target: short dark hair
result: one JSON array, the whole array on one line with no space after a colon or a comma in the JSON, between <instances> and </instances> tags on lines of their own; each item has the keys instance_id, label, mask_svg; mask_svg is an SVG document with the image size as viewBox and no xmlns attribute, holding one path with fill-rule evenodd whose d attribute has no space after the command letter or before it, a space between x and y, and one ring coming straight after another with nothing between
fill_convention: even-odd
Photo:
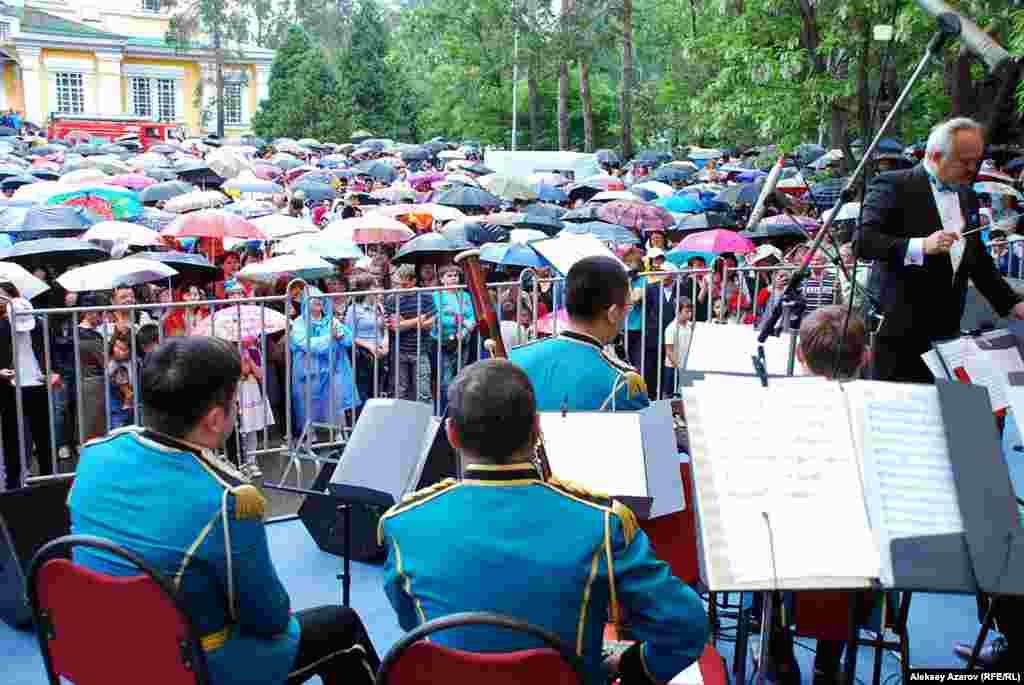
<instances>
[{"instance_id":1,"label":"short dark hair","mask_svg":"<svg viewBox=\"0 0 1024 685\"><path fill-rule=\"evenodd\" d=\"M536 404L533 388L525 372L519 367L504 359L489 359L466 366L448 389L448 415L464 447L477 454L494 460L505 461L527 445L534 427Z\"/></svg>"},{"instance_id":2,"label":"short dark hair","mask_svg":"<svg viewBox=\"0 0 1024 685\"><path fill-rule=\"evenodd\" d=\"M843 329L846 318L846 308L841 305L829 305L818 308L806 315L801 324L799 331L799 343L804 365L813 375L845 380L854 378L859 372L863 362L867 336L865 320L857 315L851 315L844 340ZM836 347L842 345L838 369L835 368Z\"/></svg>"},{"instance_id":3,"label":"short dark hair","mask_svg":"<svg viewBox=\"0 0 1024 685\"><path fill-rule=\"evenodd\" d=\"M136 337L136 342L140 350L150 345L158 342L159 338L159 330L157 324L153 323L148 323L139 327Z\"/></svg>"},{"instance_id":4,"label":"short dark hair","mask_svg":"<svg viewBox=\"0 0 1024 685\"><path fill-rule=\"evenodd\" d=\"M624 305L627 299L629 288L629 281L627 273L621 264L613 258L602 256L591 256L578 261L570 268L566 280L566 309L570 317L586 321L592 321L613 305Z\"/></svg>"},{"instance_id":5,"label":"short dark hair","mask_svg":"<svg viewBox=\"0 0 1024 685\"><path fill-rule=\"evenodd\" d=\"M140 398L143 406L143 422L145 427L175 437L183 437L189 433L200 419L216 406L228 407L233 400L241 375L241 359L235 347L225 340L207 336L170 337L146 356L141 376Z\"/></svg>"}]
</instances>

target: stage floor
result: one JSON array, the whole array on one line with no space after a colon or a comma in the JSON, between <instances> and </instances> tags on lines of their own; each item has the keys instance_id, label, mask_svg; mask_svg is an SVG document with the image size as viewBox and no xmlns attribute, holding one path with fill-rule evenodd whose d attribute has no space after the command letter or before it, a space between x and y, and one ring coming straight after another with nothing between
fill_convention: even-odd
<instances>
[{"instance_id":1,"label":"stage floor","mask_svg":"<svg viewBox=\"0 0 1024 685\"><path fill-rule=\"evenodd\" d=\"M271 524L268 528L271 550L276 566L296 609L341 601L340 583L335 578L341 567L340 559L319 550L300 522L294 520ZM914 666L952 667L960 664L950 651L954 640L973 640L978 628L974 596L916 594L913 599L910 619L911 661ZM403 634L382 589L383 570L380 566L353 562L352 605L359 612L379 653L383 654ZM34 634L27 631L17 631L0 622L0 657L5 675L0 678L4 685L46 685L46 679ZM858 679L865 684L871 679L873 652L861 648L859 655ZM804 683L811 683L813 655L809 650L797 647ZM884 658L883 681L890 675L889 683L898 681L898 661L888 653ZM719 649L732 665L733 647L730 643L720 642ZM813 648L813 640L802 640L798 643Z\"/></svg>"}]
</instances>

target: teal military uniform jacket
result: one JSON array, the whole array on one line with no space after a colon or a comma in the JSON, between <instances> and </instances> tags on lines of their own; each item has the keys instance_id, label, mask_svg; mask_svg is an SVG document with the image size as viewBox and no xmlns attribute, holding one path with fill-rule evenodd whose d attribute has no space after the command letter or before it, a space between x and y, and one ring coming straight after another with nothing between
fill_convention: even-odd
<instances>
[{"instance_id":1,"label":"teal military uniform jacket","mask_svg":"<svg viewBox=\"0 0 1024 685\"><path fill-rule=\"evenodd\" d=\"M669 680L699 657L709 636L708 618L696 593L671 574L668 565L657 559L632 513L621 504L556 481L542 482L531 464L466 466L463 481L448 480L409 496L382 516L378 533L389 551L385 568L385 590L403 629L409 630L432 619L463 611L487 611L516 617L555 632L583 658L590 684L605 683L601 656L605 621L626 610L633 633L643 642L639 655L648 678L661 683ZM477 651L506 651L541 646L531 638L490 627L447 630L430 638L449 647Z\"/></svg>"},{"instance_id":2,"label":"teal military uniform jacket","mask_svg":"<svg viewBox=\"0 0 1024 685\"><path fill-rule=\"evenodd\" d=\"M84 446L69 501L73 533L103 537L140 555L179 588L186 610L202 638L213 685L228 683L284 683L294 663L299 641L299 623L291 616L289 598L271 562L263 519L265 500L252 485L243 485L238 473L200 448L132 426ZM75 552L75 561L99 571L116 575L134 575L138 571L123 561L97 551L82 549Z\"/></svg>"},{"instance_id":3,"label":"teal military uniform jacket","mask_svg":"<svg viewBox=\"0 0 1024 685\"><path fill-rule=\"evenodd\" d=\"M559 335L513 349L510 353L510 360L526 372L534 388L538 412L568 411L635 411L649 407L649 400L643 378L629 365L606 353L598 340L586 335L567 331Z\"/></svg>"}]
</instances>

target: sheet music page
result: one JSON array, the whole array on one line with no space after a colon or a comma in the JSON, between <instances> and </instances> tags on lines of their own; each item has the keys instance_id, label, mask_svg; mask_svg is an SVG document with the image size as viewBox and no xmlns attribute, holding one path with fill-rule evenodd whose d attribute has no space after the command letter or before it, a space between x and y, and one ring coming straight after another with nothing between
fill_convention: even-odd
<instances>
[{"instance_id":1,"label":"sheet music page","mask_svg":"<svg viewBox=\"0 0 1024 685\"><path fill-rule=\"evenodd\" d=\"M553 239L541 240L530 243L532 247L563 275L567 275L572 266L583 258L591 256L605 256L614 259L621 264L621 260L602 242L590 235L565 234Z\"/></svg>"},{"instance_id":2,"label":"sheet music page","mask_svg":"<svg viewBox=\"0 0 1024 685\"><path fill-rule=\"evenodd\" d=\"M704 685L703 677L699 667L699 660L695 662L675 676L669 681L669 685Z\"/></svg>"},{"instance_id":3,"label":"sheet music page","mask_svg":"<svg viewBox=\"0 0 1024 685\"><path fill-rule=\"evenodd\" d=\"M653 519L687 509L680 470L679 450L677 444L672 413L672 400L656 401L648 408L638 413L641 427L649 493L653 500L648 518Z\"/></svg>"},{"instance_id":4,"label":"sheet music page","mask_svg":"<svg viewBox=\"0 0 1024 685\"><path fill-rule=\"evenodd\" d=\"M946 372L938 355L934 349L928 351L921 355L923 360L935 379L948 379Z\"/></svg>"},{"instance_id":5,"label":"sheet music page","mask_svg":"<svg viewBox=\"0 0 1024 685\"><path fill-rule=\"evenodd\" d=\"M752 357L757 353L757 329L749 326L716 324L699 322L694 325L685 368L692 371L754 373ZM764 344L767 373L771 375L787 375L790 352L790 333L769 337ZM804 375L803 371L798 362L794 368L795 375Z\"/></svg>"},{"instance_id":6,"label":"sheet music page","mask_svg":"<svg viewBox=\"0 0 1024 685\"><path fill-rule=\"evenodd\" d=\"M1015 371L1024 371L1024 365L1016 346L1006 349L988 349L982 350L972 338L964 337L937 345L951 372L958 368L964 370L972 384L983 386L988 390L993 411L998 411L1010 405L1007 395L1007 378L1009 373ZM988 341L998 340L1000 336L987 336Z\"/></svg>"},{"instance_id":7,"label":"sheet music page","mask_svg":"<svg viewBox=\"0 0 1024 685\"><path fill-rule=\"evenodd\" d=\"M539 415L546 450L552 473L559 479L572 481L597 492L615 496L649 496L639 414L624 412L570 412L563 416L560 412L544 412Z\"/></svg>"},{"instance_id":8,"label":"sheet music page","mask_svg":"<svg viewBox=\"0 0 1024 685\"><path fill-rule=\"evenodd\" d=\"M888 586L893 584L890 544L891 539L964 532L963 523L959 507L937 390L934 386L858 381L844 386L852 404L859 406L862 418L863 474L870 516L882 559L882 584Z\"/></svg>"},{"instance_id":9,"label":"sheet music page","mask_svg":"<svg viewBox=\"0 0 1024 685\"><path fill-rule=\"evenodd\" d=\"M868 521L846 403L838 384L804 384L747 390L741 403L724 387L704 386L693 391L699 412L703 440L717 496L717 517L722 527L733 579L741 583L762 583L762 587L771 587L774 576L781 580L826 577L873 579L879 575L880 561Z\"/></svg>"}]
</instances>

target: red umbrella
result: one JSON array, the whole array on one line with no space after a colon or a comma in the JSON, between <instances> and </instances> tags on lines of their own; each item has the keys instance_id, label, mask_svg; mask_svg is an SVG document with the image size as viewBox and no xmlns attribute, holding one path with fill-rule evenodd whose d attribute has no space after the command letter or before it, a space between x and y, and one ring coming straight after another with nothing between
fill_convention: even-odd
<instances>
[{"instance_id":1,"label":"red umbrella","mask_svg":"<svg viewBox=\"0 0 1024 685\"><path fill-rule=\"evenodd\" d=\"M157 183L156 179L150 177L143 174L121 174L104 179L106 184L119 186L138 191Z\"/></svg>"},{"instance_id":2,"label":"red umbrella","mask_svg":"<svg viewBox=\"0 0 1024 685\"><path fill-rule=\"evenodd\" d=\"M266 240L267 236L255 225L242 216L222 210L210 209L187 213L178 217L161 231L161 235L177 238L190 237L223 239L227 237L254 240Z\"/></svg>"},{"instance_id":3,"label":"red umbrella","mask_svg":"<svg viewBox=\"0 0 1024 685\"><path fill-rule=\"evenodd\" d=\"M88 209L102 216L107 220L113 220L113 209L111 203L97 196L91 195L83 195L63 201L61 204L68 206L80 206Z\"/></svg>"},{"instance_id":4,"label":"red umbrella","mask_svg":"<svg viewBox=\"0 0 1024 685\"><path fill-rule=\"evenodd\" d=\"M622 201L607 202L598 209L598 218L603 221L645 231L666 230L675 225L675 220L671 213L660 207L639 201Z\"/></svg>"}]
</instances>

